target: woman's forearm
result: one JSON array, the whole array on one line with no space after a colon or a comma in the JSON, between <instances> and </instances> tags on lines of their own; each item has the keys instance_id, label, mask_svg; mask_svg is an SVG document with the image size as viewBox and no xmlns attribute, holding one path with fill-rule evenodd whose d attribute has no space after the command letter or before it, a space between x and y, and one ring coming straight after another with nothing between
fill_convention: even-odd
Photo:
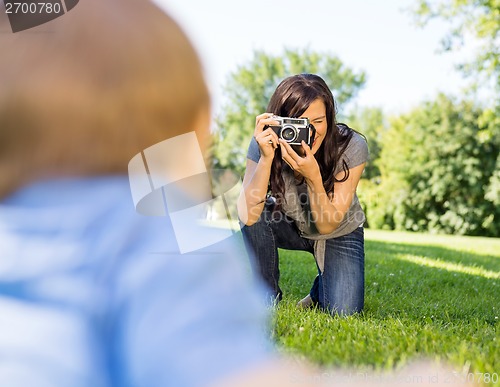
<instances>
[{"instance_id":1,"label":"woman's forearm","mask_svg":"<svg viewBox=\"0 0 500 387\"><path fill-rule=\"evenodd\" d=\"M251 225L257 222L264 208L270 177L272 163L273 159L261 157L253 172L247 170L247 173L252 173L249 177L248 182L244 182L243 187L238 200L238 213L241 221L247 225Z\"/></svg>"},{"instance_id":2,"label":"woman's forearm","mask_svg":"<svg viewBox=\"0 0 500 387\"><path fill-rule=\"evenodd\" d=\"M342 221L343 215L335 206L330 199L325 190L320 176L318 178L310 180L311 179L305 179L308 187L309 198L311 210L311 220L315 225L320 234L328 234L334 231Z\"/></svg>"}]
</instances>

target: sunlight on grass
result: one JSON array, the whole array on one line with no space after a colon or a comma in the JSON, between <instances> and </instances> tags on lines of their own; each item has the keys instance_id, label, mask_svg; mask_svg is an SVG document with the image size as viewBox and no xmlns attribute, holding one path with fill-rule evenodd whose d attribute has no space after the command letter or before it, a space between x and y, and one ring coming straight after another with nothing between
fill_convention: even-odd
<instances>
[{"instance_id":1,"label":"sunlight on grass","mask_svg":"<svg viewBox=\"0 0 500 387\"><path fill-rule=\"evenodd\" d=\"M451 250L463 252L472 252L477 255L484 255L500 259L500 238L462 236L438 234L434 235L430 234L401 231L392 231L365 229L365 239L384 242L418 245L429 246L441 246Z\"/></svg>"},{"instance_id":2,"label":"sunlight on grass","mask_svg":"<svg viewBox=\"0 0 500 387\"><path fill-rule=\"evenodd\" d=\"M488 270L486 270L480 267L467 266L457 263L452 263L439 260L432 259L424 257L411 255L397 255L396 258L423 266L434 268L442 269L453 272L462 273L480 276L490 279L500 279L500 272L495 272Z\"/></svg>"},{"instance_id":3,"label":"sunlight on grass","mask_svg":"<svg viewBox=\"0 0 500 387\"><path fill-rule=\"evenodd\" d=\"M318 365L378 370L395 370L421 358L450 365L454 371L461 372L465 367L467 373L500 374L500 283L500 238L483 238L415 233L365 230L365 308L363 313L345 318L331 316L317 309L299 310L295 305L307 292L316 274L316 269L312 255L304 252L280 250L281 287L284 295L274 314L271 337L283 352L308 359ZM488 385L500 386L500 382Z\"/></svg>"}]
</instances>

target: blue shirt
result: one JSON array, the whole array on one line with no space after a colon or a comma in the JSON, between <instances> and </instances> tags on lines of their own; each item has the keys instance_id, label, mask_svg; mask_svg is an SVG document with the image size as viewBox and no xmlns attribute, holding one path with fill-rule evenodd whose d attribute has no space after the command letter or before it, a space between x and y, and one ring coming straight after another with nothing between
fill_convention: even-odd
<instances>
[{"instance_id":1,"label":"blue shirt","mask_svg":"<svg viewBox=\"0 0 500 387\"><path fill-rule=\"evenodd\" d=\"M169 217L144 217L134 211L128 181L124 176L86 179L64 179L39 182L20 190L0 202L0 385L12 387L79 386L200 386L273 357L265 335L266 311L244 265L248 259L239 235L193 254L179 254Z\"/></svg>"}]
</instances>

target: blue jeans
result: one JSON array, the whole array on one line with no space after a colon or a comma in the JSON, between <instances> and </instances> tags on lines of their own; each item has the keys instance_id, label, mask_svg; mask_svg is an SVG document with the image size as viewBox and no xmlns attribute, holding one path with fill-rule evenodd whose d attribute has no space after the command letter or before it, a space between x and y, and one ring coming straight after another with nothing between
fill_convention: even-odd
<instances>
[{"instance_id":1,"label":"blue jeans","mask_svg":"<svg viewBox=\"0 0 500 387\"><path fill-rule=\"evenodd\" d=\"M323 273L318 269L318 275L315 279L310 292L311 299L321 308L333 314L347 315L362 311L364 304L364 235L363 228L359 227L350 234L336 238L326 240L325 260ZM301 237L297 228L291 219L287 218L283 213L278 213L265 209L258 222L251 226L243 226L242 231L246 246L252 261L252 267L256 276L261 278L267 286L269 291L269 298L278 301L282 299L282 292L279 286L279 280L280 274L278 248L293 250L303 250L314 254L313 246L314 241Z\"/></svg>"}]
</instances>

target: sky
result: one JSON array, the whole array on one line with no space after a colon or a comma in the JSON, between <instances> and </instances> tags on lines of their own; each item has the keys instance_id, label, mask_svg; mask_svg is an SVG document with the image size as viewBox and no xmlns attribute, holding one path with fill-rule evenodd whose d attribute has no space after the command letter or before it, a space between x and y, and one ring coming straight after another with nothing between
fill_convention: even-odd
<instances>
[{"instance_id":1,"label":"sky","mask_svg":"<svg viewBox=\"0 0 500 387\"><path fill-rule=\"evenodd\" d=\"M250 1L226 0L155 0L157 4L169 12L182 26L199 52L205 67L208 82L213 98L215 115L219 111L223 102L223 86L229 74L252 59L253 50L262 50L271 54L281 54L285 48L294 49L308 48L315 51L337 56L348 66L357 71L364 70L367 76L367 83L350 106L338 108L342 114L355 106L364 107L379 107L389 114L404 113L424 100L431 99L439 92L457 95L466 82L454 67L472 53L466 51L459 53L439 53L440 41L449 29L448 25L440 21L433 21L424 28L417 27L408 9L416 4L416 0L343 0L254 0Z\"/></svg>"}]
</instances>

